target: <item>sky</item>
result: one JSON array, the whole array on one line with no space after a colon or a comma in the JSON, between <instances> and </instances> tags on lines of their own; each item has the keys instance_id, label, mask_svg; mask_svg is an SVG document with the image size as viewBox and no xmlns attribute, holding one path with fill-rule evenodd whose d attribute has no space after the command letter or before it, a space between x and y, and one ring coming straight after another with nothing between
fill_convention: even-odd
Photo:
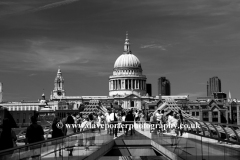
<instances>
[{"instance_id":1,"label":"sky","mask_svg":"<svg viewBox=\"0 0 240 160\"><path fill-rule=\"evenodd\" d=\"M159 77L165 77L171 81L171 95L189 95L191 99L207 95L206 83L210 77L217 76L222 80L222 92L231 93L232 98L240 98L240 76L239 72L240 68L240 0L232 0L160 0L75 0L0 0L0 80L3 84L3 101L34 101L41 98L43 91L48 98L54 86L54 81L58 68L61 68L65 82L66 96L105 96L109 94L108 78L112 73L115 60L122 54L126 31L128 31L132 52L141 62L143 74L147 76L147 82L152 84L153 95L157 95L157 81Z\"/></svg>"}]
</instances>

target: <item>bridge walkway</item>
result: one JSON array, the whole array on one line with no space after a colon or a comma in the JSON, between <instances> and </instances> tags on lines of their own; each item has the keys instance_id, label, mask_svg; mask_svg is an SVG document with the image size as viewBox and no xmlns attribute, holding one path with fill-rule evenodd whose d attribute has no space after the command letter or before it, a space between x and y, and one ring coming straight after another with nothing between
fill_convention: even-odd
<instances>
[{"instance_id":1,"label":"bridge walkway","mask_svg":"<svg viewBox=\"0 0 240 160\"><path fill-rule=\"evenodd\" d=\"M150 133L150 128L145 128L143 132L141 129L136 128L137 131L153 140L155 142L177 155L180 159L189 160L222 160L239 160L240 158L240 145L232 144L220 143L216 140L209 138L207 138L196 135L189 133L185 133L181 136L176 138L176 137L168 133L163 133L159 134L155 132L154 133ZM173 145L171 144L176 144L177 145Z\"/></svg>"}]
</instances>

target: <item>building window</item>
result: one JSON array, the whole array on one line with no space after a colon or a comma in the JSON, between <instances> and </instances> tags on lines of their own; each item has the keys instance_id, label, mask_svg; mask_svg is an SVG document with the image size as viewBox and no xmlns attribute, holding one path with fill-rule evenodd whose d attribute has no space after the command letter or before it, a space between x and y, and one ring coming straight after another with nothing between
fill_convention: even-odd
<instances>
[{"instance_id":1,"label":"building window","mask_svg":"<svg viewBox=\"0 0 240 160\"><path fill-rule=\"evenodd\" d=\"M196 116L199 116L199 112L196 112Z\"/></svg>"},{"instance_id":2,"label":"building window","mask_svg":"<svg viewBox=\"0 0 240 160\"><path fill-rule=\"evenodd\" d=\"M218 122L218 112L212 112L212 122Z\"/></svg>"},{"instance_id":3,"label":"building window","mask_svg":"<svg viewBox=\"0 0 240 160\"><path fill-rule=\"evenodd\" d=\"M192 112L192 116L195 116L195 112Z\"/></svg>"}]
</instances>

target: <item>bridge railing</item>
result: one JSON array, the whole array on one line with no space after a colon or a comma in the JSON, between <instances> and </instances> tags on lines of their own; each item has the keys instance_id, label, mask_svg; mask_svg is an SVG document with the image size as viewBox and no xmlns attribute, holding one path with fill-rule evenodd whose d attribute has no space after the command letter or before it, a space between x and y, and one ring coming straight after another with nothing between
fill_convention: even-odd
<instances>
[{"instance_id":1,"label":"bridge railing","mask_svg":"<svg viewBox=\"0 0 240 160\"><path fill-rule=\"evenodd\" d=\"M240 126L238 125L228 124L216 123L206 122L194 119L185 119L185 122L191 124L198 124L200 127L198 129L194 128L189 128L188 127L187 132L205 137L211 138L219 141L220 142L224 142L229 143L236 144L240 145Z\"/></svg>"},{"instance_id":2,"label":"bridge railing","mask_svg":"<svg viewBox=\"0 0 240 160\"><path fill-rule=\"evenodd\" d=\"M222 141L227 143L240 144L240 127L239 125L225 124L218 123L206 122L200 120L190 115L183 110L182 109L181 107L177 105L174 99L166 99L165 102L156 110L170 110L176 112L178 112L180 109L185 120L185 123L189 124L190 126L196 124L197 124L201 127L197 128L187 128L186 131L191 133L194 134L218 140L218 141Z\"/></svg>"},{"instance_id":3,"label":"bridge railing","mask_svg":"<svg viewBox=\"0 0 240 160\"><path fill-rule=\"evenodd\" d=\"M175 134L169 133L163 133L159 134L155 133L152 133L151 138L154 141L152 145L157 147L159 146L155 144L157 144L161 145L163 149L162 148L163 153L168 153L169 151L173 153L179 158L176 159L187 160L231 160L239 160L240 154L240 146L238 145L222 143L218 143L218 142L219 141L209 137L205 137L201 135L193 134L189 132L187 133L183 133L183 135L181 136L176 136Z\"/></svg>"},{"instance_id":4,"label":"bridge railing","mask_svg":"<svg viewBox=\"0 0 240 160\"><path fill-rule=\"evenodd\" d=\"M68 155L67 151L74 149L73 156L81 157L83 156L85 157L90 155L93 151L94 150L96 150L110 139L110 140L114 138L112 137L106 137L100 134L94 132L94 133L90 132L90 130L85 130L87 131L78 132L65 136L57 138L52 139L54 138L49 139L39 142L25 145L1 151L0 152L0 160L9 160L7 159L15 160L19 160L33 158L41 157L41 159L44 158L53 158L55 157L55 153L57 153L56 157L59 157L59 152L62 152L60 153L65 157L69 157L72 155ZM87 149L86 146L90 146L94 146L94 148L92 147L91 150ZM63 151L64 152L66 153L63 155Z\"/></svg>"}]
</instances>

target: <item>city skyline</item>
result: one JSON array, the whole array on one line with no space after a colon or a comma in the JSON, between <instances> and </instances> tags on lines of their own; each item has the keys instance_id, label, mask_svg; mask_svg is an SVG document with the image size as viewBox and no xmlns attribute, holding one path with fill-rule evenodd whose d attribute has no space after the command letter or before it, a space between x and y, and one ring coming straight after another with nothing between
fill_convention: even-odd
<instances>
[{"instance_id":1,"label":"city skyline","mask_svg":"<svg viewBox=\"0 0 240 160\"><path fill-rule=\"evenodd\" d=\"M240 98L238 82L240 78L238 74L240 67L239 61L240 41L240 21L236 15L239 11L239 1L199 1L195 2L189 1L154 1L131 0L126 2L105 0L100 2L95 0L91 1L74 0L67 3L56 0L44 0L40 2L27 0L21 3L16 0L8 1L3 0L0 4L1 8L0 17L0 80L3 84L3 101L38 100L44 91L47 99L54 87L54 81L59 65L62 71L65 82L66 95L88 96L93 95L108 95L108 78L112 73L115 60L122 54L126 31L128 30L132 53L138 57L142 65L143 74L147 76L147 83L152 84L152 94L157 96L158 88L158 78L167 76L171 83L171 95L178 95L187 94L192 98L206 96L206 81L211 77L216 76L220 78L222 83L222 92L227 93L231 90L232 98Z\"/></svg>"}]
</instances>

